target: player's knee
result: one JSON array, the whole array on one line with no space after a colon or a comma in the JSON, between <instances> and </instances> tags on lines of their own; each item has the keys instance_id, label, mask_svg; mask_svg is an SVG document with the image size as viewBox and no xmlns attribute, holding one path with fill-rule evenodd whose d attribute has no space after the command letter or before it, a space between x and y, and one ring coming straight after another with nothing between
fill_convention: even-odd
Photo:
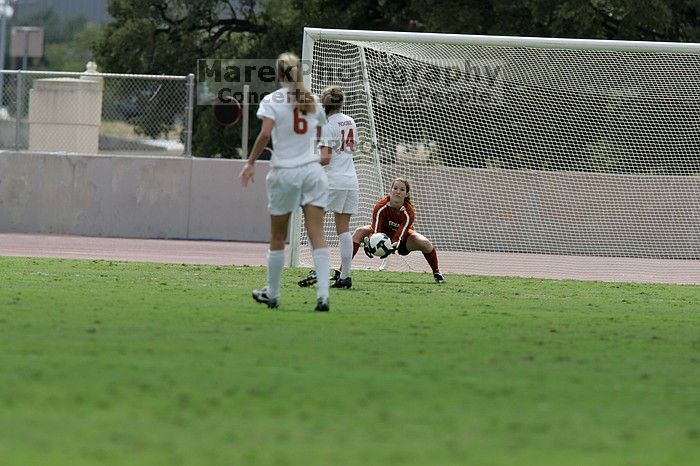
<instances>
[{"instance_id":1,"label":"player's knee","mask_svg":"<svg viewBox=\"0 0 700 466\"><path fill-rule=\"evenodd\" d=\"M311 231L311 229L308 233L310 242L313 249L325 248L327 246L324 235L322 230L320 231Z\"/></svg>"},{"instance_id":2,"label":"player's knee","mask_svg":"<svg viewBox=\"0 0 700 466\"><path fill-rule=\"evenodd\" d=\"M271 233L270 238L271 243L274 242L285 242L287 234L287 232L285 231L274 231L274 229Z\"/></svg>"},{"instance_id":3,"label":"player's knee","mask_svg":"<svg viewBox=\"0 0 700 466\"><path fill-rule=\"evenodd\" d=\"M369 234L369 229L365 227L358 227L354 232L352 236L353 242L358 243L362 242L363 238Z\"/></svg>"},{"instance_id":4,"label":"player's knee","mask_svg":"<svg viewBox=\"0 0 700 466\"><path fill-rule=\"evenodd\" d=\"M277 250L284 249L286 241L286 237L281 238L273 236L270 241L270 250Z\"/></svg>"}]
</instances>

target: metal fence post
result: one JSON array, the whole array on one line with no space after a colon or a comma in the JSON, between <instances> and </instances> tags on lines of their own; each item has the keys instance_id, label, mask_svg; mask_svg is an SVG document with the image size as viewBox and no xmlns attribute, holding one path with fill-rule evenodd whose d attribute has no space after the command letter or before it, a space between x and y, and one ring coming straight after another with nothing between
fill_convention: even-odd
<instances>
[{"instance_id":1,"label":"metal fence post","mask_svg":"<svg viewBox=\"0 0 700 466\"><path fill-rule=\"evenodd\" d=\"M15 150L18 151L20 150L20 139L21 121L24 110L24 72L20 69L17 74L16 103L15 128Z\"/></svg>"},{"instance_id":2,"label":"metal fence post","mask_svg":"<svg viewBox=\"0 0 700 466\"><path fill-rule=\"evenodd\" d=\"M242 119L242 130L241 153L241 159L248 159L248 144L249 122L249 101L250 85L247 84L243 86L242 111L243 112Z\"/></svg>"},{"instance_id":3,"label":"metal fence post","mask_svg":"<svg viewBox=\"0 0 700 466\"><path fill-rule=\"evenodd\" d=\"M185 137L186 135L185 144L185 152L184 156L188 157L192 157L192 143L193 121L194 94L195 90L195 75L191 73L187 77L187 91L186 122Z\"/></svg>"}]
</instances>

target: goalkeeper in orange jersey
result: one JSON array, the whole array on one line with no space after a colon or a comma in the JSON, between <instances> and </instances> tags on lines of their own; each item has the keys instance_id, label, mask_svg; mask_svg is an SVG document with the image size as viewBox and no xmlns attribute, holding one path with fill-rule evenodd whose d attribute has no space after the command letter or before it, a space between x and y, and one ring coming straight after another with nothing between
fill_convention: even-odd
<instances>
[{"instance_id":1,"label":"goalkeeper in orange jersey","mask_svg":"<svg viewBox=\"0 0 700 466\"><path fill-rule=\"evenodd\" d=\"M391 254L395 252L403 256L407 255L412 251L421 251L432 270L435 282L439 284L445 283L445 279L439 268L436 249L426 237L416 232L412 228L415 216L414 209L410 199L410 184L408 180L396 178L392 183L390 193L377 201L373 210L372 223L356 229L352 236L353 244L353 259L361 246L364 246L365 254L372 259L373 254L369 245L369 237L376 232L384 233L392 240ZM337 281L333 288L351 288L352 284L350 276L346 279L340 278L340 272L336 271L331 280ZM297 284L302 287L314 285L317 277L312 273Z\"/></svg>"},{"instance_id":2,"label":"goalkeeper in orange jersey","mask_svg":"<svg viewBox=\"0 0 700 466\"><path fill-rule=\"evenodd\" d=\"M392 239L392 252L396 252L403 256L407 255L412 251L421 251L432 270L435 282L439 284L445 283L445 279L439 269L437 254L436 250L430 241L424 236L416 232L412 228L415 216L414 209L410 199L410 182L404 179L397 178L393 182L389 194L376 202L373 212L371 224L356 229L353 235L353 258L362 244L367 257L374 257L369 247L369 237L376 232L384 233Z\"/></svg>"}]
</instances>

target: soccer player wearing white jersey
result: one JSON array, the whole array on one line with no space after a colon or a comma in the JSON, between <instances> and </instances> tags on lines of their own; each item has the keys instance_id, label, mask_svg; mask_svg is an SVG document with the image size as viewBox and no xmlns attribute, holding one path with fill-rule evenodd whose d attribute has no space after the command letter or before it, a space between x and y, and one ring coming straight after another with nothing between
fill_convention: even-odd
<instances>
[{"instance_id":1,"label":"soccer player wearing white jersey","mask_svg":"<svg viewBox=\"0 0 700 466\"><path fill-rule=\"evenodd\" d=\"M353 154L357 141L357 128L354 119L341 112L345 97L343 90L338 86L330 86L322 91L321 99L328 121L323 127L320 143L321 164L325 166L329 185L329 201L327 210L334 212L336 231L338 236L341 261L340 274L332 288L351 288L352 282L350 275L353 247L352 236L350 232L350 222L351 216L357 214L359 198L359 184L353 161Z\"/></svg>"},{"instance_id":2,"label":"soccer player wearing white jersey","mask_svg":"<svg viewBox=\"0 0 700 466\"><path fill-rule=\"evenodd\" d=\"M261 100L257 115L262 121L262 127L246 163L239 176L243 187L254 180L254 165L271 137L274 151L270 161L271 167L266 179L268 205L271 221L271 237L267 260L267 285L263 288L252 292L253 299L275 309L279 304L281 275L284 264L284 252L290 215L299 205L303 209L306 229L313 249L314 265L318 280L316 311L328 311L330 259L323 231L323 218L328 199L328 183L326 174L321 165L315 146L321 134L321 128L326 122L325 113L316 99L303 84L301 67L298 58L293 53L283 53L277 60L276 72L281 88Z\"/></svg>"}]
</instances>

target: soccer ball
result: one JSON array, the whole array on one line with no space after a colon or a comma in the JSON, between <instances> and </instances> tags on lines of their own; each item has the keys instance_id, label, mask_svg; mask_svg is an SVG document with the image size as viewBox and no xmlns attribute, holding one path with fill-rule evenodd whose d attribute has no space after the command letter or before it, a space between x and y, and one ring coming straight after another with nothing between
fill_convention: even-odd
<instances>
[{"instance_id":1,"label":"soccer ball","mask_svg":"<svg viewBox=\"0 0 700 466\"><path fill-rule=\"evenodd\" d=\"M392 251L392 245L391 240L386 234L382 233L374 233L369 240L369 248L371 253L375 256L380 258L384 258L388 256Z\"/></svg>"}]
</instances>

